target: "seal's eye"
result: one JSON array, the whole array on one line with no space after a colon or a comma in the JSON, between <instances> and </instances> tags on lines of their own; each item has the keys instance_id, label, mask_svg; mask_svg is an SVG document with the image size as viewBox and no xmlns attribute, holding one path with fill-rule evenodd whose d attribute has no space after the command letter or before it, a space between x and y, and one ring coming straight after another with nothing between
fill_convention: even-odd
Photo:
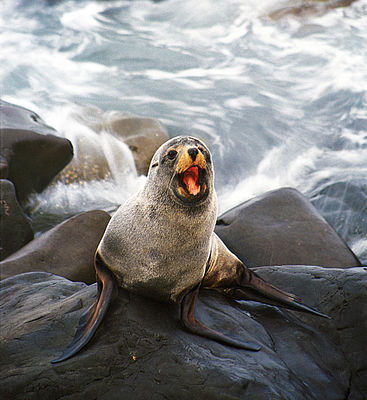
<instances>
[{"instance_id":1,"label":"seal's eye","mask_svg":"<svg viewBox=\"0 0 367 400\"><path fill-rule=\"evenodd\" d=\"M171 160L175 159L175 158L177 155L177 151L175 150L171 150L167 153L167 157Z\"/></svg>"}]
</instances>

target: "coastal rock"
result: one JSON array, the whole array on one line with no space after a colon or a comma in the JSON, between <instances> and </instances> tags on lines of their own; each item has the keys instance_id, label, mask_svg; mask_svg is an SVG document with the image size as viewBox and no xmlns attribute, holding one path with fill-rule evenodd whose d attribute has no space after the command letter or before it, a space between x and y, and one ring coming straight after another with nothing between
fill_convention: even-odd
<instances>
[{"instance_id":1,"label":"coastal rock","mask_svg":"<svg viewBox=\"0 0 367 400\"><path fill-rule=\"evenodd\" d=\"M25 130L45 134L51 134L58 135L55 129L46 124L44 120L36 113L30 110L23 107L0 100L1 129Z\"/></svg>"},{"instance_id":2,"label":"coastal rock","mask_svg":"<svg viewBox=\"0 0 367 400\"><path fill-rule=\"evenodd\" d=\"M295 189L289 188L282 188L264 194L241 204L233 209L226 212L218 218L215 231L228 247L233 252L248 266L279 265L312 265L335 268L346 268L361 265L358 259L333 229L303 195Z\"/></svg>"},{"instance_id":3,"label":"coastal rock","mask_svg":"<svg viewBox=\"0 0 367 400\"><path fill-rule=\"evenodd\" d=\"M358 246L358 242L362 243L367 241L367 187L363 176L358 180L350 180L347 182L337 182L323 187L311 200L312 204L318 209L323 216L335 229L342 239L350 243L353 249ZM362 263L367 263L367 246L363 246L364 250L359 249L358 256Z\"/></svg>"},{"instance_id":4,"label":"coastal rock","mask_svg":"<svg viewBox=\"0 0 367 400\"><path fill-rule=\"evenodd\" d=\"M136 167L138 173L141 174L147 175L151 159L157 149L165 142L169 139L168 133L161 123L157 119L139 117L137 116L126 116L123 118L117 118L110 121L109 126L110 132L122 138L132 151Z\"/></svg>"},{"instance_id":5,"label":"coastal rock","mask_svg":"<svg viewBox=\"0 0 367 400\"><path fill-rule=\"evenodd\" d=\"M282 2L280 7L272 11L268 14L271 19L275 20L279 20L290 16L302 18L308 17L313 15L315 16L322 15L331 10L337 8L350 6L356 0L310 0L306 1L302 0L294 1Z\"/></svg>"},{"instance_id":6,"label":"coastal rock","mask_svg":"<svg viewBox=\"0 0 367 400\"><path fill-rule=\"evenodd\" d=\"M337 399L360 400L367 397L365 338L367 334L367 308L360 306L367 302L367 271L363 268L335 269L301 266L261 267L257 272L283 289L295 292L307 303L329 314L333 319L327 320L306 314L287 311L253 302L236 303L214 293L204 292L200 294L196 314L203 322L218 330L260 343L263 347L258 353L232 348L183 331L178 319L178 308L133 295L121 290L117 299L110 309L105 320L88 346L76 356L60 364L49 364L71 341L82 312L93 302L97 285L85 286L48 273L28 273L9 278L0 283L2 324L0 346L1 398L22 399L83 399L87 398L110 399L132 398L137 399L187 399L200 398L221 399L302 400Z\"/></svg>"},{"instance_id":7,"label":"coastal rock","mask_svg":"<svg viewBox=\"0 0 367 400\"><path fill-rule=\"evenodd\" d=\"M94 258L94 254L110 218L109 214L103 211L97 210L86 212L73 217L67 220L45 233L35 239L0 263L1 278L4 279L8 277L27 272L36 271L50 272L67 278L74 281L79 281L89 283L95 282Z\"/></svg>"},{"instance_id":8,"label":"coastal rock","mask_svg":"<svg viewBox=\"0 0 367 400\"><path fill-rule=\"evenodd\" d=\"M79 135L73 142L77 155L69 165L55 179L67 183L81 183L86 181L116 178L116 173L132 167L136 169L138 175L147 174L151 158L160 145L169 139L168 133L161 123L155 119L136 116L120 112L103 112L97 108L91 107L74 116L80 123L91 128L87 136ZM90 138L97 134L95 140Z\"/></svg>"},{"instance_id":9,"label":"coastal rock","mask_svg":"<svg viewBox=\"0 0 367 400\"><path fill-rule=\"evenodd\" d=\"M1 126L0 133L1 177L9 180L14 183L18 200L22 205L26 201L29 194L35 191L40 192L47 186L54 177L73 157L73 149L69 140L59 137L55 135L56 131L46 125L38 115L29 110L2 101L0 111Z\"/></svg>"},{"instance_id":10,"label":"coastal rock","mask_svg":"<svg viewBox=\"0 0 367 400\"><path fill-rule=\"evenodd\" d=\"M142 175L147 175L152 157L157 149L165 142L169 139L168 134L163 132L163 129L160 133L158 129L157 131L150 134L140 134L126 138L124 141L132 152L138 174ZM157 123L155 120L151 120L152 122Z\"/></svg>"},{"instance_id":11,"label":"coastal rock","mask_svg":"<svg viewBox=\"0 0 367 400\"><path fill-rule=\"evenodd\" d=\"M0 179L0 189L1 197L0 202L1 206L0 211L1 221L0 238L1 238L0 245L0 260L2 260L22 247L27 243L33 239L34 235L32 227L30 222L23 212L16 198L14 185L8 180Z\"/></svg>"}]
</instances>

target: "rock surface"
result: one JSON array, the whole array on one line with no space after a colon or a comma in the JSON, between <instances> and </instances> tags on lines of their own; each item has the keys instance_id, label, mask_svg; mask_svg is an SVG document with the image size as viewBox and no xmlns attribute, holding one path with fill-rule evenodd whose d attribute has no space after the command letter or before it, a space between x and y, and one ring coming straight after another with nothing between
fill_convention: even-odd
<instances>
[{"instance_id":1,"label":"rock surface","mask_svg":"<svg viewBox=\"0 0 367 400\"><path fill-rule=\"evenodd\" d=\"M125 137L124 141L132 151L136 167L139 174L147 175L151 159L157 149L165 142L169 139L168 133L161 123L157 120L151 118L131 117L114 121L111 125L113 132L120 136Z\"/></svg>"},{"instance_id":2,"label":"rock surface","mask_svg":"<svg viewBox=\"0 0 367 400\"><path fill-rule=\"evenodd\" d=\"M0 104L0 117L1 121L0 138L1 147L0 148L0 176L13 182L15 186L18 200L22 205L32 191L41 192L46 187L55 176L73 157L73 149L69 140L59 137L55 135L56 131L46 125L38 115L29 110L2 101Z\"/></svg>"},{"instance_id":3,"label":"rock surface","mask_svg":"<svg viewBox=\"0 0 367 400\"><path fill-rule=\"evenodd\" d=\"M312 204L320 211L324 217L335 229L342 239L352 244L352 248L358 246L358 242L362 243L367 240L367 185L365 184L366 178L361 176L360 179L349 180L348 182L339 182L324 186L311 200ZM363 246L364 251L359 250L358 256L362 263L367 263L367 246Z\"/></svg>"},{"instance_id":4,"label":"rock surface","mask_svg":"<svg viewBox=\"0 0 367 400\"><path fill-rule=\"evenodd\" d=\"M248 201L219 216L215 230L231 251L235 253L247 266L277 265L312 265L335 268L343 268L361 265L358 259L349 248L306 198L295 189L287 188L282 188L264 194Z\"/></svg>"},{"instance_id":5,"label":"rock surface","mask_svg":"<svg viewBox=\"0 0 367 400\"><path fill-rule=\"evenodd\" d=\"M73 217L67 220L45 233L41 235L7 258L0 263L1 279L25 272L38 271L50 272L67 278L74 281L80 281L88 283L95 283L94 254L99 242L109 221L110 216L107 212L96 210L83 213Z\"/></svg>"},{"instance_id":6,"label":"rock surface","mask_svg":"<svg viewBox=\"0 0 367 400\"><path fill-rule=\"evenodd\" d=\"M36 113L30 110L23 107L0 100L1 128L2 129L24 130L31 131L44 134L57 134L56 130L45 123L45 121Z\"/></svg>"},{"instance_id":7,"label":"rock surface","mask_svg":"<svg viewBox=\"0 0 367 400\"><path fill-rule=\"evenodd\" d=\"M93 302L96 290L96 284L89 286L46 273L31 273L15 276L1 282L1 313L2 323L0 349L2 356L0 363L1 376L0 397L6 399L139 399L188 399L199 398L218 399L303 400L336 399L361 400L367 397L367 354L365 350L365 338L367 334L367 307L362 307L367 301L367 272L365 268L335 269L302 266L264 267L257 270L260 275L284 289L295 292L306 302L329 314L333 319L327 320L303 314L286 311L252 302L234 303L214 293L200 293L196 314L203 322L228 334L233 334L262 344L261 352L252 352L231 348L186 332L179 323L177 307L156 302L120 291L104 322L86 349L66 362L54 365L50 363L71 341L81 313Z\"/></svg>"},{"instance_id":8,"label":"rock surface","mask_svg":"<svg viewBox=\"0 0 367 400\"><path fill-rule=\"evenodd\" d=\"M0 191L1 195L0 202L1 207L0 210L1 221L0 238L0 260L2 260L22 247L27 243L33 239L34 235L32 227L29 220L24 214L16 198L14 185L8 180L0 179Z\"/></svg>"},{"instance_id":9,"label":"rock surface","mask_svg":"<svg viewBox=\"0 0 367 400\"><path fill-rule=\"evenodd\" d=\"M102 122L90 124L91 127L98 132L105 131L110 133L122 139L129 147L133 154L137 170L139 174L147 174L151 159L158 147L168 140L169 136L163 125L156 119L144 117L118 112L110 112L103 115Z\"/></svg>"},{"instance_id":10,"label":"rock surface","mask_svg":"<svg viewBox=\"0 0 367 400\"><path fill-rule=\"evenodd\" d=\"M277 4L277 8L269 13L269 17L274 20L279 20L290 16L304 18L306 17L322 15L331 10L336 8L343 7L347 7L351 5L355 0L310 0L306 1L302 0L294 1L281 2L279 7Z\"/></svg>"},{"instance_id":11,"label":"rock surface","mask_svg":"<svg viewBox=\"0 0 367 400\"><path fill-rule=\"evenodd\" d=\"M83 124L91 128L94 132L89 131L88 136L78 135L73 142L77 156L56 178L66 183L80 183L97 179L107 179L111 177L116 178L116 170L123 170L129 167L130 158L139 175L147 175L151 159L158 147L169 139L168 133L161 123L155 119L132 115L120 112L111 112L103 113L98 109L93 107L82 115L78 115L77 119ZM94 141L90 139L93 135L97 135Z\"/></svg>"}]
</instances>

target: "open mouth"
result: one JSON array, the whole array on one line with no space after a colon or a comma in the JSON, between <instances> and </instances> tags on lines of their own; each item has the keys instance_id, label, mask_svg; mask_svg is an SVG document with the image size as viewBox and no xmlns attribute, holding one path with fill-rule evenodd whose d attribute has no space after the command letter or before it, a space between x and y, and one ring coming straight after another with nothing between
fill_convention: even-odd
<instances>
[{"instance_id":1,"label":"open mouth","mask_svg":"<svg viewBox=\"0 0 367 400\"><path fill-rule=\"evenodd\" d=\"M190 167L182 173L178 174L177 179L178 184L177 191L180 197L190 201L195 201L202 198L207 191L206 178L206 170L195 165Z\"/></svg>"},{"instance_id":2,"label":"open mouth","mask_svg":"<svg viewBox=\"0 0 367 400\"><path fill-rule=\"evenodd\" d=\"M200 188L201 186L198 181L199 181L199 168L196 166L195 166L188 168L183 174L183 178L182 180L184 185L184 189L191 195L195 196L200 192Z\"/></svg>"}]
</instances>

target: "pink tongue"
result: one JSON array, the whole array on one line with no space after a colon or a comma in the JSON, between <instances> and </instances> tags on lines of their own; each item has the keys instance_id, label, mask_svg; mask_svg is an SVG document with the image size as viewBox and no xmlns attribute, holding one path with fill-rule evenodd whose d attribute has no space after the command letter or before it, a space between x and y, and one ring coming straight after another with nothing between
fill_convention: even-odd
<instances>
[{"instance_id":1,"label":"pink tongue","mask_svg":"<svg viewBox=\"0 0 367 400\"><path fill-rule=\"evenodd\" d=\"M197 184L198 176L198 167L190 167L184 174L184 178L183 180L190 194L194 195L194 196L199 192L200 188Z\"/></svg>"}]
</instances>

